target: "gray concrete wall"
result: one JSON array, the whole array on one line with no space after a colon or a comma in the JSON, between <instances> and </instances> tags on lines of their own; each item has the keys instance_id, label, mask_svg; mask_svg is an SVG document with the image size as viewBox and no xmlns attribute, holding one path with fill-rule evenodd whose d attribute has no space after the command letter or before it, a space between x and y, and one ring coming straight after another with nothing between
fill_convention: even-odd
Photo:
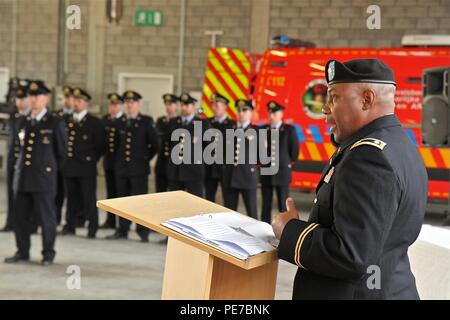
<instances>
[{"instance_id":1,"label":"gray concrete wall","mask_svg":"<svg viewBox=\"0 0 450 320\"><path fill-rule=\"evenodd\" d=\"M263 0L187 0L185 49L182 90L201 90L207 51L210 44L210 37L204 35L205 30L222 30L224 34L218 37L217 45L259 51L267 46L269 38L281 34L313 41L320 47L372 47L399 46L402 36L406 34L450 34L450 0ZM105 9L95 8L89 0L71 0L67 2L80 5L82 13L81 30L67 30L66 79L68 83L95 90L94 96L103 97L105 93L117 89L117 72L122 71L154 71L177 74L180 21L180 0L125 0L123 15L119 25L106 23ZM57 27L57 0L0 0L0 65L14 70L13 62L16 57L16 74L20 77L45 79L52 86L56 82ZM134 26L134 16L137 9L147 9L162 10L164 17L164 26L156 28L140 28ZM370 30L366 29L367 8L371 3L381 6L381 30ZM13 36L13 20L17 19L17 49L14 57L11 49ZM17 2L17 16L13 15L13 3ZM98 50L96 39L102 40L102 50ZM91 80L94 74L97 80ZM91 54L96 54L95 60Z\"/></svg>"}]
</instances>

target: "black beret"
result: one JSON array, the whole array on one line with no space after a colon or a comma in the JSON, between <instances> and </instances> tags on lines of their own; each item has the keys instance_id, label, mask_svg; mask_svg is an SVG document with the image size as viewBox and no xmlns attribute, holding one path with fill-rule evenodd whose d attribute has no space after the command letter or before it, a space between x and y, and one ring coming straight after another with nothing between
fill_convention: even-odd
<instances>
[{"instance_id":1,"label":"black beret","mask_svg":"<svg viewBox=\"0 0 450 320\"><path fill-rule=\"evenodd\" d=\"M74 88L73 91L73 97L79 99L83 99L87 101L89 101L91 100L91 96L84 90L80 88Z\"/></svg>"},{"instance_id":2,"label":"black beret","mask_svg":"<svg viewBox=\"0 0 450 320\"><path fill-rule=\"evenodd\" d=\"M63 93L65 97L69 97L73 95L73 88L67 85L64 85L63 89Z\"/></svg>"},{"instance_id":3,"label":"black beret","mask_svg":"<svg viewBox=\"0 0 450 320\"><path fill-rule=\"evenodd\" d=\"M16 98L18 98L20 99L28 97L28 87L26 86L20 86L16 89L15 94Z\"/></svg>"},{"instance_id":4,"label":"black beret","mask_svg":"<svg viewBox=\"0 0 450 320\"><path fill-rule=\"evenodd\" d=\"M167 93L162 96L162 98L165 104L172 103L176 103L180 100L179 99L176 95Z\"/></svg>"},{"instance_id":5,"label":"black beret","mask_svg":"<svg viewBox=\"0 0 450 320\"><path fill-rule=\"evenodd\" d=\"M211 102L213 103L217 102L221 102L228 105L229 103L229 99L222 95L223 94L218 93L214 93L211 97Z\"/></svg>"},{"instance_id":6,"label":"black beret","mask_svg":"<svg viewBox=\"0 0 450 320\"><path fill-rule=\"evenodd\" d=\"M180 97L180 100L182 104L191 104L189 103L195 104L197 101L198 100L189 95L191 94L184 92L186 93L182 93Z\"/></svg>"},{"instance_id":7,"label":"black beret","mask_svg":"<svg viewBox=\"0 0 450 320\"><path fill-rule=\"evenodd\" d=\"M240 99L235 101L235 105L238 110L254 110L254 106L252 105L251 101L243 99Z\"/></svg>"},{"instance_id":8,"label":"black beret","mask_svg":"<svg viewBox=\"0 0 450 320\"><path fill-rule=\"evenodd\" d=\"M393 72L385 63L378 59L355 59L342 63L336 60L331 60L327 62L325 70L325 76L329 86L336 83L352 83L356 82L369 83L380 83L397 85L396 84Z\"/></svg>"},{"instance_id":9,"label":"black beret","mask_svg":"<svg viewBox=\"0 0 450 320\"><path fill-rule=\"evenodd\" d=\"M107 96L108 99L110 103L116 103L114 104L123 103L123 99L122 96L121 96L117 93L109 93Z\"/></svg>"},{"instance_id":10,"label":"black beret","mask_svg":"<svg viewBox=\"0 0 450 320\"><path fill-rule=\"evenodd\" d=\"M128 101L139 101L143 98L142 97L138 92L132 90L129 90L125 91L122 97L125 102Z\"/></svg>"},{"instance_id":11,"label":"black beret","mask_svg":"<svg viewBox=\"0 0 450 320\"><path fill-rule=\"evenodd\" d=\"M270 113L280 111L280 110L284 110L285 108L284 106L278 103L277 102L272 100L267 103L268 110Z\"/></svg>"},{"instance_id":12,"label":"black beret","mask_svg":"<svg viewBox=\"0 0 450 320\"><path fill-rule=\"evenodd\" d=\"M28 92L30 96L33 96L45 94L45 95L50 93L52 91L50 91L42 80L34 80L29 83Z\"/></svg>"}]
</instances>

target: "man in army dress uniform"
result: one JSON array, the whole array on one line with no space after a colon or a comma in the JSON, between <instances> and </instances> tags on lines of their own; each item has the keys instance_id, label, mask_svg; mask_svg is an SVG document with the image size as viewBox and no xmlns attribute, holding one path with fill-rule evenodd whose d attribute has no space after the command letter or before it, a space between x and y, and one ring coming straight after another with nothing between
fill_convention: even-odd
<instances>
[{"instance_id":1,"label":"man in army dress uniform","mask_svg":"<svg viewBox=\"0 0 450 320\"><path fill-rule=\"evenodd\" d=\"M342 63L333 59L327 63L325 73L328 84L328 99L323 111L331 127L332 139L338 147L322 174L308 222L300 220L292 199L287 199L287 212L275 216L272 225L276 236L280 238L279 257L299 267L294 283L293 299L419 299L415 279L411 271L407 252L410 245L416 240L422 225L427 199L427 174L417 149L403 129L394 112L395 79L391 69L379 59L358 59Z\"/></svg>"},{"instance_id":2,"label":"man in army dress uniform","mask_svg":"<svg viewBox=\"0 0 450 320\"><path fill-rule=\"evenodd\" d=\"M18 129L22 121L29 115L31 111L28 94L28 83L23 86L20 84L15 93L16 99L16 111L10 115L9 124L9 132L10 136L8 156L7 159L7 195L8 199L7 218L4 228L0 230L4 232L13 231L14 198L12 188L13 184L14 166L18 158L20 149L20 142L18 138Z\"/></svg>"},{"instance_id":3,"label":"man in army dress uniform","mask_svg":"<svg viewBox=\"0 0 450 320\"><path fill-rule=\"evenodd\" d=\"M285 107L275 101L270 101L267 105L270 116L270 124L261 127L266 130L268 135L266 146L268 151L267 153L271 158L270 166L278 165L278 172L272 175L261 175L260 179L261 183L262 198L263 204L261 217L263 222L271 223L271 218L273 191L275 188L278 202L278 209L280 213L286 211L285 203L289 193L289 185L291 182L292 167L295 163L297 159L299 151L298 139L295 128L289 124L283 123L283 112ZM271 130L277 130L279 134L278 141L271 139Z\"/></svg>"},{"instance_id":4,"label":"man in army dress uniform","mask_svg":"<svg viewBox=\"0 0 450 320\"><path fill-rule=\"evenodd\" d=\"M171 158L167 165L166 171L169 181L169 190L184 190L199 197L203 197L204 179L204 167L203 160L200 160L200 163L195 163L194 156L195 145L200 143L202 152L204 147L202 142L203 132L210 128L209 122L202 119L196 115L196 108L195 103L198 101L187 93L182 93L180 97L181 105L181 115L170 120L166 131L164 140L170 147L170 151L169 156L172 157L172 150L180 143L181 149L177 155L182 162L179 164L174 163ZM180 141L171 141L172 132L178 129L186 129L189 133L190 141L186 141L183 133ZM191 155L190 163L184 163L184 145L190 145ZM194 123L201 124L202 128L201 137L194 134Z\"/></svg>"},{"instance_id":5,"label":"man in army dress uniform","mask_svg":"<svg viewBox=\"0 0 450 320\"><path fill-rule=\"evenodd\" d=\"M114 171L115 153L115 147L114 143L117 132L117 124L122 122L120 120L127 118L123 111L123 98L117 93L111 93L107 95L109 103L108 108L108 114L102 117L102 122L106 131L106 137L108 146L105 154L103 158L103 163L106 186L107 196L108 199L115 198L117 197L116 182ZM116 229L116 216L113 214L108 212L106 222L99 228L106 229Z\"/></svg>"},{"instance_id":6,"label":"man in army dress uniform","mask_svg":"<svg viewBox=\"0 0 450 320\"><path fill-rule=\"evenodd\" d=\"M211 96L212 107L214 114L214 116L208 119L211 123L211 127L220 131L224 141L226 136L226 129L233 129L236 122L228 118L227 113L229 102L228 98L219 93L216 93ZM207 200L214 202L219 184L221 185L222 197L224 192L223 187L221 184L223 176L223 164L215 164L205 165L205 195ZM226 158L226 146L224 142L223 153L224 161Z\"/></svg>"},{"instance_id":7,"label":"man in army dress uniform","mask_svg":"<svg viewBox=\"0 0 450 320\"><path fill-rule=\"evenodd\" d=\"M68 124L68 139L67 160L63 168L63 173L67 190L68 205L68 210L66 218L67 222L63 229L62 234L74 235L77 226L78 202L80 200L83 215L89 221L87 238L94 239L98 228L98 211L96 206L97 176L97 162L104 153L106 146L106 136L105 131L100 119L88 113L88 108L91 97L86 91L80 88L74 88L73 92L74 102L74 113L72 119Z\"/></svg>"},{"instance_id":8,"label":"man in army dress uniform","mask_svg":"<svg viewBox=\"0 0 450 320\"><path fill-rule=\"evenodd\" d=\"M114 171L116 182L117 197L148 194L148 177L150 173L150 162L157 152L158 148L158 142L153 119L154 118L140 114L142 96L137 92L128 89L122 96L126 105L127 117L121 119L116 128L115 143L115 164ZM119 218L119 226L114 234L107 237L107 239L119 239L128 237L131 222L123 218ZM148 242L149 229L141 225L137 225L136 230L142 242Z\"/></svg>"},{"instance_id":9,"label":"man in army dress uniform","mask_svg":"<svg viewBox=\"0 0 450 320\"><path fill-rule=\"evenodd\" d=\"M170 120L176 117L179 107L179 97L173 94L163 94L162 98L165 106L166 115L158 118L156 122L156 130L158 137L159 144L159 148L158 155L155 167L155 180L156 192L163 192L168 191L169 183L167 176L167 164L170 160L170 146L168 141L164 141L164 134L166 131Z\"/></svg>"},{"instance_id":10,"label":"man in army dress uniform","mask_svg":"<svg viewBox=\"0 0 450 320\"><path fill-rule=\"evenodd\" d=\"M235 127L237 134L241 133L243 137L236 136L234 142L227 139L226 144L234 144L234 163L225 165L223 170L224 206L233 210L237 210L239 194L242 194L247 215L257 219L257 212L256 191L259 179L259 170L257 165L258 157L258 127L251 124L254 108L250 100L236 100L235 104L238 111L238 121ZM251 164L250 157L256 154L256 162ZM241 144L244 146L245 152L241 152ZM256 150L251 148L251 145L256 146Z\"/></svg>"},{"instance_id":11,"label":"man in army dress uniform","mask_svg":"<svg viewBox=\"0 0 450 320\"><path fill-rule=\"evenodd\" d=\"M16 238L17 250L16 255L5 259L6 264L29 260L31 221L32 214L36 214L39 218L42 229L43 246L42 255L42 265L48 265L52 263L56 253L54 249L56 234L56 213L55 198L57 183L57 170L65 160L66 154L67 139L63 121L48 110L47 106L49 99L48 95L50 91L42 81L32 81L29 86L29 90L32 112L21 124L17 133L20 144L19 156L15 166L13 189L16 196L15 202L14 229Z\"/></svg>"}]
</instances>

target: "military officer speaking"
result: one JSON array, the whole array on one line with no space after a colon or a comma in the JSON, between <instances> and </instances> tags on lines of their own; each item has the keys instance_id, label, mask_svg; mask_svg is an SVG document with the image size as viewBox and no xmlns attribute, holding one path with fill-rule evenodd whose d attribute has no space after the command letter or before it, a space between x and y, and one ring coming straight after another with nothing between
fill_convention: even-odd
<instances>
[{"instance_id":1,"label":"military officer speaking","mask_svg":"<svg viewBox=\"0 0 450 320\"><path fill-rule=\"evenodd\" d=\"M260 179L261 183L262 199L263 203L261 219L270 224L271 218L273 191L275 188L278 202L278 209L280 213L286 211L285 203L289 192L289 185L291 181L292 167L295 163L297 159L299 151L298 141L296 131L294 127L283 122L283 114L285 107L275 101L270 101L267 105L270 116L270 124L261 127L267 131L268 137L266 145L267 153L271 158L271 162L267 165L275 165L275 161L278 161L278 172L272 175L261 175ZM276 139L271 139L271 130L277 130L279 134L278 143Z\"/></svg>"},{"instance_id":2,"label":"military officer speaking","mask_svg":"<svg viewBox=\"0 0 450 320\"><path fill-rule=\"evenodd\" d=\"M114 143L115 161L114 172L116 183L117 196L121 197L144 194L148 193L148 176L150 173L150 162L158 150L158 142L153 120L153 118L140 114L142 96L137 92L129 90L122 95L126 106L127 117L120 120L116 126L116 134L114 138ZM119 218L119 226L114 233L106 238L113 239L127 238L131 222L123 218ZM149 229L141 225L137 225L136 230L142 242L148 242Z\"/></svg>"},{"instance_id":3,"label":"military officer speaking","mask_svg":"<svg viewBox=\"0 0 450 320\"><path fill-rule=\"evenodd\" d=\"M211 96L212 108L214 113L214 117L209 118L212 128L219 130L222 134L222 137L226 137L226 129L233 129L235 122L227 117L227 112L229 101L227 98L219 93L216 93ZM205 165L205 198L210 201L215 202L216 193L219 185L221 185L223 174L223 164L215 164ZM223 153L224 157L226 153L226 147L224 143ZM224 193L223 186L221 186L222 194Z\"/></svg>"},{"instance_id":4,"label":"military officer speaking","mask_svg":"<svg viewBox=\"0 0 450 320\"><path fill-rule=\"evenodd\" d=\"M103 158L103 163L106 186L107 198L109 199L117 197L116 182L114 171L115 151L115 147L114 143L117 132L116 124L121 122L126 116L123 111L123 98L117 93L111 93L107 95L109 103L108 108L108 114L102 117L102 122L105 128L108 147L107 146L106 152ZM107 213L107 218L104 224L99 228L106 229L116 229L116 216L111 213Z\"/></svg>"},{"instance_id":5,"label":"military officer speaking","mask_svg":"<svg viewBox=\"0 0 450 320\"><path fill-rule=\"evenodd\" d=\"M20 149L20 142L17 133L22 121L31 113L31 111L28 93L28 83L21 83L15 92L16 100L16 111L10 115L9 124L9 133L10 135L9 148L7 160L7 191L8 201L7 216L4 228L0 230L4 232L13 231L14 198L12 189L14 172L14 166L18 158Z\"/></svg>"},{"instance_id":6,"label":"military officer speaking","mask_svg":"<svg viewBox=\"0 0 450 320\"><path fill-rule=\"evenodd\" d=\"M196 108L195 103L198 101L187 93L183 93L180 97L181 105L181 116L171 119L166 130L164 141L170 146L170 151L169 156L172 156L172 151L176 152L175 147L180 143L181 149L177 155L182 162L179 164L174 163L171 158L168 163L166 170L169 181L169 190L184 190L199 197L203 197L204 179L204 166L203 162L199 163L194 163L194 145L198 143L202 144L202 153L203 147L202 139L204 131L210 128L209 122L203 120L196 115ZM172 133L178 129L184 129L188 131L190 136L190 141L186 141L183 132L180 141L171 141ZM186 163L181 159L185 158L184 153L184 145L190 145L191 155L190 163ZM202 130L200 138L194 135L194 123L202 124Z\"/></svg>"},{"instance_id":7,"label":"military officer speaking","mask_svg":"<svg viewBox=\"0 0 450 320\"><path fill-rule=\"evenodd\" d=\"M333 59L327 63L325 73L328 84L328 100L322 111L331 127L332 139L339 146L322 173L308 222L300 220L292 199L287 199L287 212L275 216L272 225L276 236L280 239L278 257L299 266L294 282L293 299L419 299L408 257L408 248L417 238L421 228L427 199L427 174L417 149L403 129L394 112L395 106L394 97L396 84L392 70L379 59L358 59L342 63Z\"/></svg>"},{"instance_id":8,"label":"military officer speaking","mask_svg":"<svg viewBox=\"0 0 450 320\"><path fill-rule=\"evenodd\" d=\"M159 148L158 155L155 167L155 182L156 192L163 192L168 191L169 183L167 176L167 164L170 160L170 146L168 141L164 141L164 134L168 127L169 121L177 116L178 111L179 107L179 97L173 94L168 94L162 95L163 102L165 106L166 115L158 118L156 122L156 130L158 137L159 144Z\"/></svg>"},{"instance_id":9,"label":"military officer speaking","mask_svg":"<svg viewBox=\"0 0 450 320\"><path fill-rule=\"evenodd\" d=\"M32 214L37 214L42 229L43 247L42 253L43 257L41 264L48 265L52 263L56 254L54 248L56 233L56 213L55 198L57 183L57 170L64 161L66 156L67 139L63 120L51 113L47 108L50 91L42 81L32 81L29 86L30 101L32 110L31 114L21 124L17 131L20 146L19 155L15 165L13 188L16 197L15 201L14 226L17 248L16 254L9 258L5 259L5 263L13 263L23 260L29 260L30 240L31 225L30 220Z\"/></svg>"},{"instance_id":10,"label":"military officer speaking","mask_svg":"<svg viewBox=\"0 0 450 320\"><path fill-rule=\"evenodd\" d=\"M224 193L224 206L233 210L237 210L239 194L242 194L247 215L257 219L257 212L256 191L259 178L259 170L256 163L250 163L250 155L254 153L258 154L258 150L251 150L250 145L258 146L258 127L251 124L254 108L250 100L237 100L235 104L238 111L238 121L235 126L236 132L242 131L243 138L236 136L233 141L226 140L226 144L234 143L234 164L226 164L224 167L223 181ZM253 129L254 133L249 134L249 129ZM241 142L245 150L241 152Z\"/></svg>"},{"instance_id":11,"label":"military officer speaking","mask_svg":"<svg viewBox=\"0 0 450 320\"><path fill-rule=\"evenodd\" d=\"M63 229L62 234L75 234L75 230L77 226L78 202L81 203L82 212L85 218L89 221L87 238L91 239L95 238L98 227L98 211L96 206L97 176L97 162L104 153L106 145L105 131L100 119L88 113L88 108L91 97L86 91L80 88L74 88L73 92L74 102L74 111L73 118L68 124L68 139L67 160L63 168L63 173L67 189L68 209L66 218L67 222Z\"/></svg>"}]
</instances>

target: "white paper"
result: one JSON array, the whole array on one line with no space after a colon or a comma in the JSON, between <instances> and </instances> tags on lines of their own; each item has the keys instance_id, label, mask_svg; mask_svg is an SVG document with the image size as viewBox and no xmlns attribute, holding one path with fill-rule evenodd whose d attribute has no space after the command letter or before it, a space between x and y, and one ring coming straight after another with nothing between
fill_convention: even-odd
<instances>
[{"instance_id":1,"label":"white paper","mask_svg":"<svg viewBox=\"0 0 450 320\"><path fill-rule=\"evenodd\" d=\"M241 259L245 259L250 256L258 254L262 252L274 250L277 243L271 227L269 224L253 219L235 212L224 212L226 213L205 214L189 217L174 218L163 223L163 225L203 242L216 247L228 253Z\"/></svg>"}]
</instances>

